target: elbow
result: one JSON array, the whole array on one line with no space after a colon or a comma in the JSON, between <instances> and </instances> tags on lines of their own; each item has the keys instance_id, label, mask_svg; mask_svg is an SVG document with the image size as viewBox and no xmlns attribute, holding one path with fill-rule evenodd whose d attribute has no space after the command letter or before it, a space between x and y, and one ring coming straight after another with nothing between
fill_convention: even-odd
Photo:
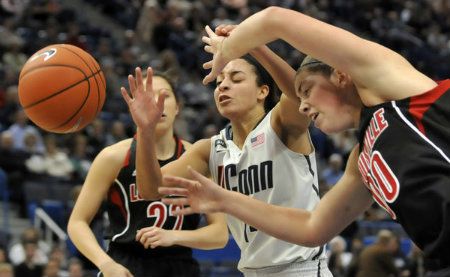
<instances>
[{"instance_id":1,"label":"elbow","mask_svg":"<svg viewBox=\"0 0 450 277\"><path fill-rule=\"evenodd\" d=\"M328 241L329 240L324 237L320 237L322 236L317 235L317 232L313 232L313 234L309 236L306 236L299 241L295 242L296 244L307 247L314 248L312 247L317 247L325 245Z\"/></svg>"},{"instance_id":2,"label":"elbow","mask_svg":"<svg viewBox=\"0 0 450 277\"><path fill-rule=\"evenodd\" d=\"M67 231L69 238L73 241L74 241L74 237L76 233L77 235L76 225L77 225L75 221L72 217L70 217L67 226Z\"/></svg>"},{"instance_id":3,"label":"elbow","mask_svg":"<svg viewBox=\"0 0 450 277\"><path fill-rule=\"evenodd\" d=\"M214 236L214 241L210 246L208 249L210 250L215 249L221 249L225 247L228 243L229 239L229 234L228 229L225 228L225 230L222 230Z\"/></svg>"},{"instance_id":4,"label":"elbow","mask_svg":"<svg viewBox=\"0 0 450 277\"><path fill-rule=\"evenodd\" d=\"M229 238L229 233L227 228L220 237L219 241L218 239L217 249L219 249L223 248L228 244Z\"/></svg>"}]
</instances>

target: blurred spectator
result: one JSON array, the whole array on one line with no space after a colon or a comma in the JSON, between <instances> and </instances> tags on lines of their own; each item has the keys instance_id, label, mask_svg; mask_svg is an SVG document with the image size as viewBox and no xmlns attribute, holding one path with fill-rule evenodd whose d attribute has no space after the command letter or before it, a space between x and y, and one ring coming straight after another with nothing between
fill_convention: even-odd
<instances>
[{"instance_id":1,"label":"blurred spectator","mask_svg":"<svg viewBox=\"0 0 450 277\"><path fill-rule=\"evenodd\" d=\"M16 113L20 108L19 100L18 95L18 89L17 85L14 85L7 87L4 99L4 102L0 109L0 127L2 130L7 128L14 123L14 116Z\"/></svg>"},{"instance_id":2,"label":"blurred spectator","mask_svg":"<svg viewBox=\"0 0 450 277\"><path fill-rule=\"evenodd\" d=\"M408 257L407 263L405 268L408 272L409 273L408 277L426 277L425 272L423 252L414 244L413 245L409 254Z\"/></svg>"},{"instance_id":3,"label":"blurred spectator","mask_svg":"<svg viewBox=\"0 0 450 277\"><path fill-rule=\"evenodd\" d=\"M360 255L364 247L362 240L358 237L354 237L351 241L351 259L347 267L346 272L346 277L356 277L357 273L358 273L358 267Z\"/></svg>"},{"instance_id":4,"label":"blurred spectator","mask_svg":"<svg viewBox=\"0 0 450 277\"><path fill-rule=\"evenodd\" d=\"M110 145L115 144L115 143L125 139L128 137L126 133L125 125L122 121L116 120L111 125L110 131L107 133L106 138L106 145Z\"/></svg>"},{"instance_id":5,"label":"blurred spectator","mask_svg":"<svg viewBox=\"0 0 450 277\"><path fill-rule=\"evenodd\" d=\"M340 153L333 153L335 154L330 155L327 166L323 169L322 176L321 178L325 181L326 185L330 187L335 185L337 182L342 176L344 172L343 169L343 159Z\"/></svg>"},{"instance_id":6,"label":"blurred spectator","mask_svg":"<svg viewBox=\"0 0 450 277\"><path fill-rule=\"evenodd\" d=\"M9 261L6 249L4 247L0 246L0 264L5 263L9 263Z\"/></svg>"},{"instance_id":7,"label":"blurred spectator","mask_svg":"<svg viewBox=\"0 0 450 277\"><path fill-rule=\"evenodd\" d=\"M89 155L93 155L94 157L98 153L105 147L106 143L106 135L105 128L103 120L96 118L91 124L87 126L86 131L86 132L88 139L88 145L89 145L88 149Z\"/></svg>"},{"instance_id":8,"label":"blurred spectator","mask_svg":"<svg viewBox=\"0 0 450 277\"><path fill-rule=\"evenodd\" d=\"M43 271L43 264L38 264L35 260L36 253L38 248L37 243L33 241L26 241L23 244L22 243L25 255L25 260L19 264L14 268L15 276L26 277L42 277Z\"/></svg>"},{"instance_id":9,"label":"blurred spectator","mask_svg":"<svg viewBox=\"0 0 450 277\"><path fill-rule=\"evenodd\" d=\"M49 245L39 238L40 235L38 230L32 227L25 229L21 235L21 241L11 246L9 253L9 257L13 265L18 265L22 263L28 259L28 263L32 261L33 264L42 265L46 264L48 260L48 254L50 250ZM24 246L29 243L35 246L35 247L30 246L29 253ZM32 256L26 256L30 254Z\"/></svg>"},{"instance_id":10,"label":"blurred spectator","mask_svg":"<svg viewBox=\"0 0 450 277\"><path fill-rule=\"evenodd\" d=\"M357 277L369 277L392 276L398 276L399 272L398 268L395 266L393 254L397 251L399 247L397 239L395 235L391 231L387 230L382 230L378 233L376 242L362 250L359 261L358 268L358 272Z\"/></svg>"},{"instance_id":11,"label":"blurred spectator","mask_svg":"<svg viewBox=\"0 0 450 277\"><path fill-rule=\"evenodd\" d=\"M347 257L345 257L346 243L342 237L338 236L332 239L328 244L330 248L328 255L328 266L334 277L344 277L347 260L346 261Z\"/></svg>"},{"instance_id":12,"label":"blurred spectator","mask_svg":"<svg viewBox=\"0 0 450 277\"><path fill-rule=\"evenodd\" d=\"M14 273L13 266L11 264L3 262L0 262L0 277L14 277Z\"/></svg>"},{"instance_id":13,"label":"blurred spectator","mask_svg":"<svg viewBox=\"0 0 450 277\"><path fill-rule=\"evenodd\" d=\"M52 134L47 134L45 137L45 143L46 151L43 155L39 154L35 154L30 157L25 163L29 171L40 175L54 177L69 180L74 169L72 163L66 153L60 149L57 145L56 137Z\"/></svg>"},{"instance_id":14,"label":"blurred spectator","mask_svg":"<svg viewBox=\"0 0 450 277\"><path fill-rule=\"evenodd\" d=\"M11 133L13 137L14 144L14 148L22 150L26 147L24 145L24 141L25 134L30 133L34 133L37 139L37 147L39 148L39 152L44 152L44 147L41 135L37 128L29 124L29 120L23 109L21 109L17 111L16 110L14 122L8 129Z\"/></svg>"},{"instance_id":15,"label":"blurred spectator","mask_svg":"<svg viewBox=\"0 0 450 277\"><path fill-rule=\"evenodd\" d=\"M43 277L63 277L63 275L61 271L60 263L57 259L53 259L51 258L45 266L43 272Z\"/></svg>"},{"instance_id":16,"label":"blurred spectator","mask_svg":"<svg viewBox=\"0 0 450 277\"><path fill-rule=\"evenodd\" d=\"M14 148L14 139L10 131L4 131L0 133L0 167L7 173L8 177L8 187L11 201L18 204L19 210L19 216L26 217L26 207L23 188L23 183L27 174L27 169L25 165L25 161L30 157L29 153L25 151L20 149Z\"/></svg>"},{"instance_id":17,"label":"blurred spectator","mask_svg":"<svg viewBox=\"0 0 450 277\"><path fill-rule=\"evenodd\" d=\"M21 50L23 41L15 41L10 43L8 51L5 52L2 57L4 64L12 69L14 73L19 74L23 65L24 65L28 58L27 57Z\"/></svg>"},{"instance_id":18,"label":"blurred spectator","mask_svg":"<svg viewBox=\"0 0 450 277\"><path fill-rule=\"evenodd\" d=\"M83 265L80 260L79 260L76 258L71 258L69 262L68 269L69 276L67 277L84 277L84 270Z\"/></svg>"},{"instance_id":19,"label":"blurred spectator","mask_svg":"<svg viewBox=\"0 0 450 277\"><path fill-rule=\"evenodd\" d=\"M92 159L88 152L87 137L80 133L74 135L72 139L72 145L70 154L70 158L74 170L73 173L73 181L78 183L84 181L88 171L92 163Z\"/></svg>"}]
</instances>

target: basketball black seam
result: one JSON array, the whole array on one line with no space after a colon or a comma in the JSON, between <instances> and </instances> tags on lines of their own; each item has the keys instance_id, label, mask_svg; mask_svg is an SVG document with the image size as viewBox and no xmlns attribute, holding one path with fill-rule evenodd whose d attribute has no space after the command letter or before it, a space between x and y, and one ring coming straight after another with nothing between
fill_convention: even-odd
<instances>
[{"instance_id":1,"label":"basketball black seam","mask_svg":"<svg viewBox=\"0 0 450 277\"><path fill-rule=\"evenodd\" d=\"M56 129L57 129L62 127L72 120L72 119L76 117L77 115L82 109L89 98L90 92L90 84L89 79L94 76L100 73L101 71L100 69L99 71L92 75L87 78L88 82L89 90L88 88L88 93L83 102L80 106L74 113L73 115L69 117L66 121L55 127L49 129L53 130ZM96 112L96 114L95 117L97 114ZM95 80L95 77L94 78Z\"/></svg>"},{"instance_id":2,"label":"basketball black seam","mask_svg":"<svg viewBox=\"0 0 450 277\"><path fill-rule=\"evenodd\" d=\"M39 100L28 105L23 107L25 109L27 109L35 106L51 98L60 94L73 87L74 87L83 82L90 79L92 77L100 72L101 70L89 76L86 76L85 74L85 78L61 90L56 92L53 94ZM41 68L43 67L38 67ZM82 72L81 69L80 71ZM88 94L89 96L89 91ZM84 75L84 72L83 73Z\"/></svg>"},{"instance_id":3,"label":"basketball black seam","mask_svg":"<svg viewBox=\"0 0 450 277\"><path fill-rule=\"evenodd\" d=\"M71 52L75 55L79 57L85 64L91 72L93 75L91 76L95 75L93 70L91 68L87 61L86 61L77 53L71 49L62 45L60 47L67 50L67 51ZM96 115L99 111L100 105L100 91L99 84L96 78L94 76L94 79L97 85L97 100ZM94 69L98 70L96 73L100 72L102 68L96 69L94 65ZM105 88L106 90L106 87Z\"/></svg>"}]
</instances>

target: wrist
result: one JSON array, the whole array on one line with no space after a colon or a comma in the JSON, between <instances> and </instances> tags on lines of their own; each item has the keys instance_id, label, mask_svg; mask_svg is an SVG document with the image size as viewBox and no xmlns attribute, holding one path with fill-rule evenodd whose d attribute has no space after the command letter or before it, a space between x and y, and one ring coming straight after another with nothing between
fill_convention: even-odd
<instances>
[{"instance_id":1,"label":"wrist","mask_svg":"<svg viewBox=\"0 0 450 277\"><path fill-rule=\"evenodd\" d=\"M137 135L141 137L148 138L154 138L156 133L155 128L142 128L138 127L137 130Z\"/></svg>"},{"instance_id":2,"label":"wrist","mask_svg":"<svg viewBox=\"0 0 450 277\"><path fill-rule=\"evenodd\" d=\"M218 212L225 213L229 213L233 209L231 204L234 203L233 194L236 192L225 190L227 189L223 189L223 196L221 197L219 197L218 204Z\"/></svg>"},{"instance_id":3,"label":"wrist","mask_svg":"<svg viewBox=\"0 0 450 277\"><path fill-rule=\"evenodd\" d=\"M97 266L101 272L104 272L105 269L109 267L114 263L116 262L109 257L99 262Z\"/></svg>"}]
</instances>

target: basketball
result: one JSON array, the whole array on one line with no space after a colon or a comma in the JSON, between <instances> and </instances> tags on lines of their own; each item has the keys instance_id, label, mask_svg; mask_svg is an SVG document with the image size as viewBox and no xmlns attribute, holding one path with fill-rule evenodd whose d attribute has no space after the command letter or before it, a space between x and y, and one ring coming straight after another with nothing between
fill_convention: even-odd
<instances>
[{"instance_id":1,"label":"basketball","mask_svg":"<svg viewBox=\"0 0 450 277\"><path fill-rule=\"evenodd\" d=\"M29 119L41 128L47 131L57 133L69 133L79 131L91 122L101 110L105 99L106 82L102 71L98 63L91 55L80 48L67 44L54 44L46 47L38 51L29 58L20 72L18 88L19 101Z\"/></svg>"}]
</instances>

